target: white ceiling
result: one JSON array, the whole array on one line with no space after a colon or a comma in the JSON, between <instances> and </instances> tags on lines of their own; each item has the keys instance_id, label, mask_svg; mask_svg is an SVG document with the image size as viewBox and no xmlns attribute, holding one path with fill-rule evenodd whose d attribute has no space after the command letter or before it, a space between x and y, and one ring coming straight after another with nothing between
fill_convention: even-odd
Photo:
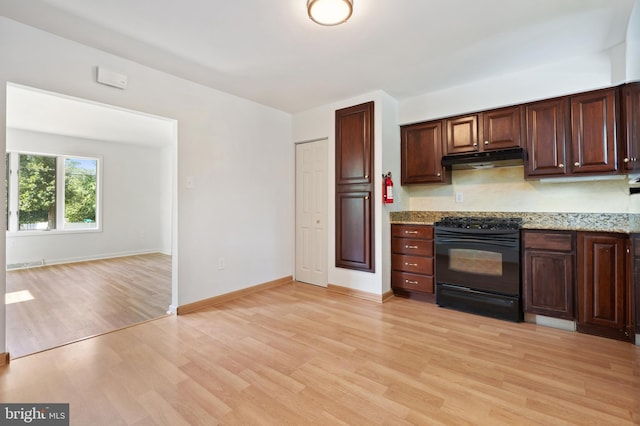
<instances>
[{"instance_id":1,"label":"white ceiling","mask_svg":"<svg viewBox=\"0 0 640 426\"><path fill-rule=\"evenodd\" d=\"M1 0L0 14L38 28L196 82L292 113L377 90L383 90L399 101L420 95L568 58L601 52L625 41L630 16L636 0L354 0L354 12L348 23L333 27L321 27L307 18L305 0ZM150 121L151 117L138 116L145 124L158 123L157 133L141 134L139 121L124 119L122 110L105 111L95 104L79 103L90 108L81 110L69 98L43 99L46 94L16 89L13 98L17 106L9 105L8 126L92 138L89 128L117 129L122 133L109 136L113 141L147 143L166 133L166 121ZM75 114L84 114L83 120L64 120L71 115L64 108L76 108ZM43 127L34 129L35 113L42 118Z\"/></svg>"},{"instance_id":2,"label":"white ceiling","mask_svg":"<svg viewBox=\"0 0 640 426\"><path fill-rule=\"evenodd\" d=\"M1 0L0 13L16 20L196 82L293 113L372 91L383 90L399 101L419 95L571 57L603 51L624 41L634 0L354 0L354 14L347 23L334 27L321 27L307 18L305 0Z\"/></svg>"},{"instance_id":3,"label":"white ceiling","mask_svg":"<svg viewBox=\"0 0 640 426\"><path fill-rule=\"evenodd\" d=\"M175 142L175 121L137 112L31 88L12 84L7 86L7 127L18 129L112 142L152 146L167 146Z\"/></svg>"}]
</instances>

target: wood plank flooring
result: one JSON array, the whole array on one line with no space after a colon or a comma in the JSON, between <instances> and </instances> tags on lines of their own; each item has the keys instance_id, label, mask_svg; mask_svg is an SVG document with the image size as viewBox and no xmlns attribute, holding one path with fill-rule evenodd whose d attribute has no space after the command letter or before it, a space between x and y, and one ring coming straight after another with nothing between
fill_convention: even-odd
<instances>
[{"instance_id":1,"label":"wood plank flooring","mask_svg":"<svg viewBox=\"0 0 640 426\"><path fill-rule=\"evenodd\" d=\"M307 424L344 425L629 425L640 423L640 348L629 343L523 323L517 324L451 311L418 301L394 298L383 304L360 300L304 284L290 283L184 316L170 316L23 358L0 369L0 400L6 402L70 402L71 425L303 425Z\"/></svg>"},{"instance_id":2,"label":"wood plank flooring","mask_svg":"<svg viewBox=\"0 0 640 426\"><path fill-rule=\"evenodd\" d=\"M7 305L7 344L11 357L15 358L47 349L165 315L171 302L171 257L160 253L149 254L7 271L7 293L28 291L34 299Z\"/></svg>"}]
</instances>

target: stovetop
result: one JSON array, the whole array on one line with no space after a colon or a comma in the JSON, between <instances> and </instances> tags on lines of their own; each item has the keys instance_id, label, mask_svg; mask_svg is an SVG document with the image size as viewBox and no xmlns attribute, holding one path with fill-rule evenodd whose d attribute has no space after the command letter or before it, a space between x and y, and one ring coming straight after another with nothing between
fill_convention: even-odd
<instances>
[{"instance_id":1,"label":"stovetop","mask_svg":"<svg viewBox=\"0 0 640 426\"><path fill-rule=\"evenodd\" d=\"M512 217L507 218L485 217L456 217L448 216L443 218L439 221L433 224L437 227L442 227L468 229L497 230L516 230L521 228L522 224L522 218Z\"/></svg>"}]
</instances>

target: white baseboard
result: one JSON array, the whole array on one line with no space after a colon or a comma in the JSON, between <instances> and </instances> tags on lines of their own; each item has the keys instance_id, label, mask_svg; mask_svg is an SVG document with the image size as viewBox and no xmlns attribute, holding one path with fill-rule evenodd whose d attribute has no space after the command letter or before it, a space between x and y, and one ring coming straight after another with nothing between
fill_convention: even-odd
<instances>
[{"instance_id":1,"label":"white baseboard","mask_svg":"<svg viewBox=\"0 0 640 426\"><path fill-rule=\"evenodd\" d=\"M114 258L131 256L155 253L160 253L168 255L172 255L170 253L166 253L160 250L139 250L137 251L132 251L86 256L82 256L70 258L48 259L43 259L43 263L36 265L31 265L30 262L12 262L11 265L26 265L23 267L14 267L10 269L23 269L29 267L34 267L51 265L64 264L88 261L99 260Z\"/></svg>"}]
</instances>

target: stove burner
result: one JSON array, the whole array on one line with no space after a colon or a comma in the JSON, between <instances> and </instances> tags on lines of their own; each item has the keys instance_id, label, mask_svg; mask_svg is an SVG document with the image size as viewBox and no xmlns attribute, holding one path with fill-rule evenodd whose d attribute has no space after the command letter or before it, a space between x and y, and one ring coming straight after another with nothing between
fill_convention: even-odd
<instances>
[{"instance_id":1,"label":"stove burner","mask_svg":"<svg viewBox=\"0 0 640 426\"><path fill-rule=\"evenodd\" d=\"M460 217L448 216L433 224L438 227L490 230L516 230L521 228L522 223L522 219L514 217L505 218L491 217L475 217L471 216L467 217Z\"/></svg>"}]
</instances>

